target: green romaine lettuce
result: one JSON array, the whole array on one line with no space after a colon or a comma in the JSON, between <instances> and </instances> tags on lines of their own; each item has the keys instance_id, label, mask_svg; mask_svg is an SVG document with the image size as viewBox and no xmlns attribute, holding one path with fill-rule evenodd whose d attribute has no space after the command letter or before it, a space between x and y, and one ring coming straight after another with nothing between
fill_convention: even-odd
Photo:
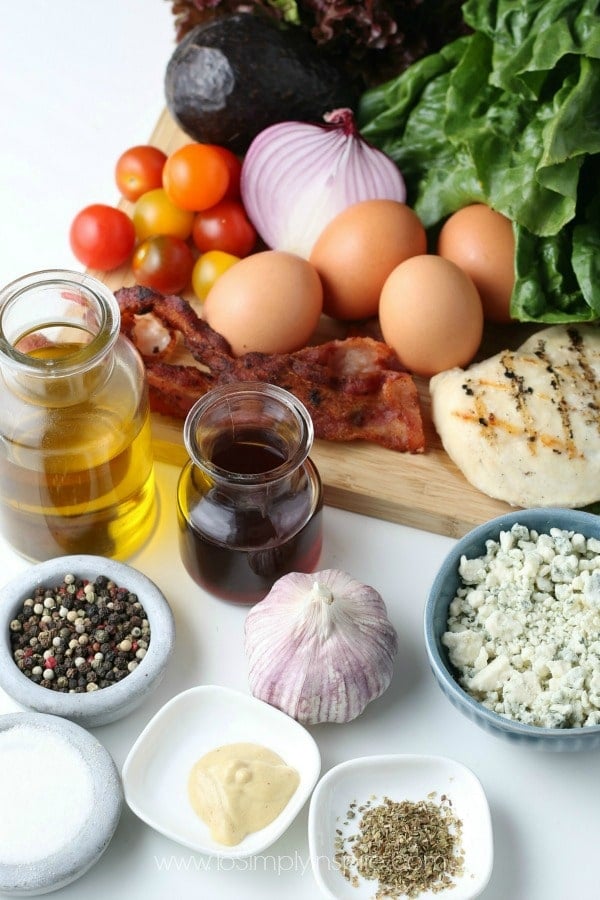
<instances>
[{"instance_id":1,"label":"green romaine lettuce","mask_svg":"<svg viewBox=\"0 0 600 900\"><path fill-rule=\"evenodd\" d=\"M495 86L530 99L538 99L544 82L544 73L554 70L564 57L573 54L594 58L600 58L600 33L598 27L598 4L578 0L527 0L521 3L514 0L498 0L494 2L478 0L468 0L463 6L463 15L466 21L475 31L485 34L494 44L493 70L490 79Z\"/></svg>"}]
</instances>

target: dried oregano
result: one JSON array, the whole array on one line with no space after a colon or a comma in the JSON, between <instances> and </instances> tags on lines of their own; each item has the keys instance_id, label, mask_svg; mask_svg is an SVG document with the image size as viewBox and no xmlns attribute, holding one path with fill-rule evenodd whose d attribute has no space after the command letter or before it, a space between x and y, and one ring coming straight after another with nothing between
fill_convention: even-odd
<instances>
[{"instance_id":1,"label":"dried oregano","mask_svg":"<svg viewBox=\"0 0 600 900\"><path fill-rule=\"evenodd\" d=\"M451 800L443 794L438 804L433 800L434 794L430 794L427 799L416 802L405 800L397 802L385 797L381 803L375 804L375 798L360 806L353 802L347 811L344 824L347 825L359 816L358 831L344 838L341 829L336 829L335 846L335 862L341 874L356 887L359 883L358 876L379 882L374 899L407 897L414 898L424 891L436 893L454 886L453 878L462 876L464 869L464 854L461 844L463 823L453 814Z\"/></svg>"}]
</instances>

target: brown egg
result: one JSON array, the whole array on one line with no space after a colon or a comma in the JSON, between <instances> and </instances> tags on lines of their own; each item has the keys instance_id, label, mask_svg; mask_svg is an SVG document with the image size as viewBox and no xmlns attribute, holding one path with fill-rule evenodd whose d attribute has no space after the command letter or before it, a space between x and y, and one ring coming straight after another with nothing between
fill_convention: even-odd
<instances>
[{"instance_id":1,"label":"brown egg","mask_svg":"<svg viewBox=\"0 0 600 900\"><path fill-rule=\"evenodd\" d=\"M324 293L323 310L327 315L344 320L355 320L377 315L380 293L386 278L399 263L412 256L426 252L426 234L422 223L411 208L400 202L389 200L368 200L351 205L334 218L319 236L311 253L310 261L320 275Z\"/></svg>"},{"instance_id":2,"label":"brown egg","mask_svg":"<svg viewBox=\"0 0 600 900\"><path fill-rule=\"evenodd\" d=\"M223 273L210 290L203 307L204 318L212 328L226 338L236 356L252 351L268 353L284 353L299 349L307 344L317 325L322 311L322 286L316 271L307 261L296 255L281 251L263 251L244 258Z\"/></svg>"},{"instance_id":3,"label":"brown egg","mask_svg":"<svg viewBox=\"0 0 600 900\"><path fill-rule=\"evenodd\" d=\"M385 342L392 347L405 367L414 374L427 377L456 366L465 366L472 360L480 345L483 328L483 313L481 301L472 280L455 263L435 255L420 255L404 261L390 274L382 289L379 308L379 320Z\"/></svg>"},{"instance_id":4,"label":"brown egg","mask_svg":"<svg viewBox=\"0 0 600 900\"><path fill-rule=\"evenodd\" d=\"M438 254L454 262L471 277L480 295L486 320L498 323L510 322L510 300L515 278L514 269L515 243L511 221L500 213L483 204L474 204L463 208L449 217L440 231L437 249Z\"/></svg>"}]
</instances>

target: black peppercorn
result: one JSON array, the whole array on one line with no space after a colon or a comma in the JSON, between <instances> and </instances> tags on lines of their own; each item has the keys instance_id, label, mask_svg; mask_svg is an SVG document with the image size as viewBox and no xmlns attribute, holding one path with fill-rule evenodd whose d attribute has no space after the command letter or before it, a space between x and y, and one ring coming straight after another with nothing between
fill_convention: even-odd
<instances>
[{"instance_id":1,"label":"black peppercorn","mask_svg":"<svg viewBox=\"0 0 600 900\"><path fill-rule=\"evenodd\" d=\"M108 686L127 676L139 662L136 653L140 644L137 640L143 633L147 644L150 638L145 612L136 595L116 585L104 576L98 576L93 585L70 574L64 577L62 584L53 589L38 586L32 597L26 599L10 624L9 633L14 662L31 681L47 689L66 692L84 692Z\"/></svg>"}]
</instances>

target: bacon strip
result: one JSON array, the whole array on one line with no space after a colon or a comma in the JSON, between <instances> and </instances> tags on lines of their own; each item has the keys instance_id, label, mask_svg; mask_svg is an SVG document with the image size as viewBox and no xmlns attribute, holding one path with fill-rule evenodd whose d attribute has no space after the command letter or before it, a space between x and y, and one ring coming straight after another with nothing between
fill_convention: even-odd
<instances>
[{"instance_id":1,"label":"bacon strip","mask_svg":"<svg viewBox=\"0 0 600 900\"><path fill-rule=\"evenodd\" d=\"M317 437L329 441L370 441L393 450L414 453L423 451L425 442L417 389L412 377L402 369L396 356L383 342L366 337L351 337L305 348L290 354L271 354L250 353L234 358L226 340L209 326L184 299L174 296L162 296L140 286L117 290L116 296L120 306L122 331L134 341L141 316L153 315L173 334L179 334L185 347L201 367L171 364L160 357L145 356L152 409L159 413L184 418L197 398L218 384L240 381L265 381L286 388L303 402L311 415Z\"/></svg>"}]
</instances>

